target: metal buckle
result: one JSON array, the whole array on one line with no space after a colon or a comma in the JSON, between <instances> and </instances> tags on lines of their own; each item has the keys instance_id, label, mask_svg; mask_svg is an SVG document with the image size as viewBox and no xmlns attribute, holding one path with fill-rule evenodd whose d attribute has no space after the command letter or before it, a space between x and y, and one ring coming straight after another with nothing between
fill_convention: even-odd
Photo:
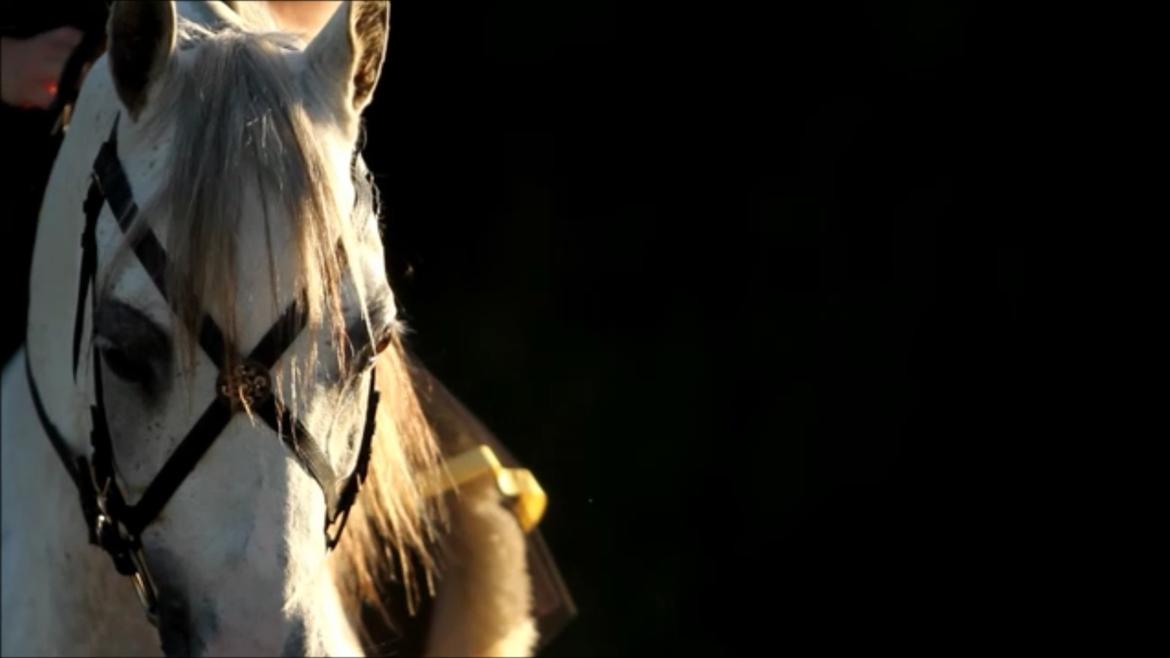
<instances>
[{"instance_id":1,"label":"metal buckle","mask_svg":"<svg viewBox=\"0 0 1170 658\"><path fill-rule=\"evenodd\" d=\"M139 600L142 605L147 618L151 625L157 628L159 622L156 589L148 570L140 547L129 550L129 556L135 567L135 572L131 576Z\"/></svg>"},{"instance_id":2,"label":"metal buckle","mask_svg":"<svg viewBox=\"0 0 1170 658\"><path fill-rule=\"evenodd\" d=\"M272 395L272 385L270 371L259 363L249 360L235 363L231 368L230 377L226 371L221 371L217 379L216 389L219 396L229 403L233 410L251 409L266 401Z\"/></svg>"},{"instance_id":3,"label":"metal buckle","mask_svg":"<svg viewBox=\"0 0 1170 658\"><path fill-rule=\"evenodd\" d=\"M123 527L103 512L97 515L95 526L99 546L111 556L117 569L132 580L137 595L149 622L154 626L158 627L158 613L156 589L147 567L140 543L126 533Z\"/></svg>"}]
</instances>

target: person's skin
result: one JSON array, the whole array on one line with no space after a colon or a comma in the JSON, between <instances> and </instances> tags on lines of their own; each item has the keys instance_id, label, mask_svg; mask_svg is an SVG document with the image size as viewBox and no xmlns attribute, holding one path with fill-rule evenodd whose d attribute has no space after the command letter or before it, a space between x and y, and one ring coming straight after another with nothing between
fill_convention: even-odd
<instances>
[{"instance_id":1,"label":"person's skin","mask_svg":"<svg viewBox=\"0 0 1170 658\"><path fill-rule=\"evenodd\" d=\"M11 106L26 109L48 109L57 94L57 85L63 68L73 51L82 40L82 32L72 27L64 26L24 39L0 36L0 101Z\"/></svg>"},{"instance_id":2,"label":"person's skin","mask_svg":"<svg viewBox=\"0 0 1170 658\"><path fill-rule=\"evenodd\" d=\"M269 11L284 30L305 34L310 39L317 34L332 16L340 4L340 0L268 0Z\"/></svg>"},{"instance_id":3,"label":"person's skin","mask_svg":"<svg viewBox=\"0 0 1170 658\"><path fill-rule=\"evenodd\" d=\"M73 27L63 26L26 39L0 37L0 102L23 109L48 109L57 93L57 84L65 63L82 38L82 33ZM269 11L282 29L304 34L310 39L317 34L337 9L341 0L268 0Z\"/></svg>"}]
</instances>

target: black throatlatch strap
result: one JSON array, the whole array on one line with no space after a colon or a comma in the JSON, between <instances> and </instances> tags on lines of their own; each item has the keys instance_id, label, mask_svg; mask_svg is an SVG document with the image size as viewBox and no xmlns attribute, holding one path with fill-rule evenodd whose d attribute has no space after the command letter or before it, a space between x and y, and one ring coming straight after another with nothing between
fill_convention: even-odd
<instances>
[{"instance_id":1,"label":"black throatlatch strap","mask_svg":"<svg viewBox=\"0 0 1170 658\"><path fill-rule=\"evenodd\" d=\"M72 456L68 441L52 421L45 408L32 374L31 363L26 354L25 359L25 369L35 410L51 444L77 487L84 516L90 531L90 541L96 543L93 523L97 513L97 507L93 484L90 478L88 463L85 458Z\"/></svg>"},{"instance_id":2,"label":"black throatlatch strap","mask_svg":"<svg viewBox=\"0 0 1170 658\"><path fill-rule=\"evenodd\" d=\"M102 195L95 178L91 183L83 208L86 216L86 222L81 241L82 258L75 315L75 323L72 346L72 360L73 374L76 379L84 320L85 303L88 291L95 278L97 249L96 244L96 225L103 203Z\"/></svg>"}]
</instances>

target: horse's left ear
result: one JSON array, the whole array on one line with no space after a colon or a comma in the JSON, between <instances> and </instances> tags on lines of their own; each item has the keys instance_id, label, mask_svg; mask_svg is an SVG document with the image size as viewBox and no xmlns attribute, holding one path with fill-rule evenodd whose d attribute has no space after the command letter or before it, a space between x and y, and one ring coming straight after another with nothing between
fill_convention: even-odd
<instances>
[{"instance_id":1,"label":"horse's left ear","mask_svg":"<svg viewBox=\"0 0 1170 658\"><path fill-rule=\"evenodd\" d=\"M115 2L110 9L107 27L109 46L108 60L115 87L120 99L132 117L137 118L146 102L149 91L155 86L169 64L176 42L176 7L170 0L163 2Z\"/></svg>"},{"instance_id":2,"label":"horse's left ear","mask_svg":"<svg viewBox=\"0 0 1170 658\"><path fill-rule=\"evenodd\" d=\"M305 50L307 65L305 73L310 84L326 92L328 97L347 104L347 108L359 113L369 104L378 81L386 53L390 19L390 2L378 0L364 0L343 3Z\"/></svg>"}]
</instances>

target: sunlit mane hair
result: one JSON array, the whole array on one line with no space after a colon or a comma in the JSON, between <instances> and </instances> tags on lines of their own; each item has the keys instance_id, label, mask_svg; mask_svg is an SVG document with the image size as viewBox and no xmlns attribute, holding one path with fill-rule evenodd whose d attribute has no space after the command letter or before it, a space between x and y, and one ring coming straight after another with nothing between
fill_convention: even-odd
<instances>
[{"instance_id":1,"label":"sunlit mane hair","mask_svg":"<svg viewBox=\"0 0 1170 658\"><path fill-rule=\"evenodd\" d=\"M371 178L358 155L342 165L332 160L314 125L325 121L317 102L307 99L280 52L305 46L299 37L269 29L224 25L213 29L179 18L178 50L186 61L174 63L152 101L153 109L143 129L170 133L172 142L166 178L156 198L148 200L140 214L148 223L167 218L168 292L182 327L194 327L202 312L213 310L231 344L236 345L237 236L243 221L263 221L269 254L268 269L274 299L290 298L289 290L302 290L310 337L329 331L339 359L345 357L345 328L340 306L342 280L349 268L337 245L351 255L358 248L358 232L379 216L378 198ZM401 335L396 335L375 366L381 398L368 476L330 566L348 610L391 616L390 596L405 594L412 606L422 582L430 583L434 563L430 550L444 517L438 502L423 494L423 478L439 465L436 438L421 409ZM296 281L279 281L271 254L276 253L270 221L277 214L288 218L293 251L300 266ZM355 207L341 208L331 186L340 165L355 184ZM263 217L244 216L242 187L254 188L262 199ZM175 331L189 359L198 348L193 332ZM293 368L303 373L314 373L312 360L335 355L316 355Z\"/></svg>"},{"instance_id":2,"label":"sunlit mane hair","mask_svg":"<svg viewBox=\"0 0 1170 658\"><path fill-rule=\"evenodd\" d=\"M160 132L171 128L171 157L163 187L142 215L148 218L168 217L167 248L169 257L168 288L183 327L194 327L204 309L214 311L232 345L236 328L237 240L242 221L263 221L268 253L269 282L274 299L290 298L289 291L302 291L309 331L330 330L340 359L345 357L345 324L341 312L341 284L346 265L337 247L354 254L358 221L376 212L370 181L354 175L357 205L351 214L340 209L332 187L334 167L317 135L312 108L281 53L300 45L296 37L275 31L251 32L229 25L213 31L185 20L179 20L179 49L190 51L190 62L173 62L156 97L146 129ZM274 261L272 217L288 217L292 249L299 267L294 281L280 281ZM244 217L243 188L257 191L263 211L260 217ZM196 342L188 339L184 344L188 357L194 354Z\"/></svg>"}]
</instances>

